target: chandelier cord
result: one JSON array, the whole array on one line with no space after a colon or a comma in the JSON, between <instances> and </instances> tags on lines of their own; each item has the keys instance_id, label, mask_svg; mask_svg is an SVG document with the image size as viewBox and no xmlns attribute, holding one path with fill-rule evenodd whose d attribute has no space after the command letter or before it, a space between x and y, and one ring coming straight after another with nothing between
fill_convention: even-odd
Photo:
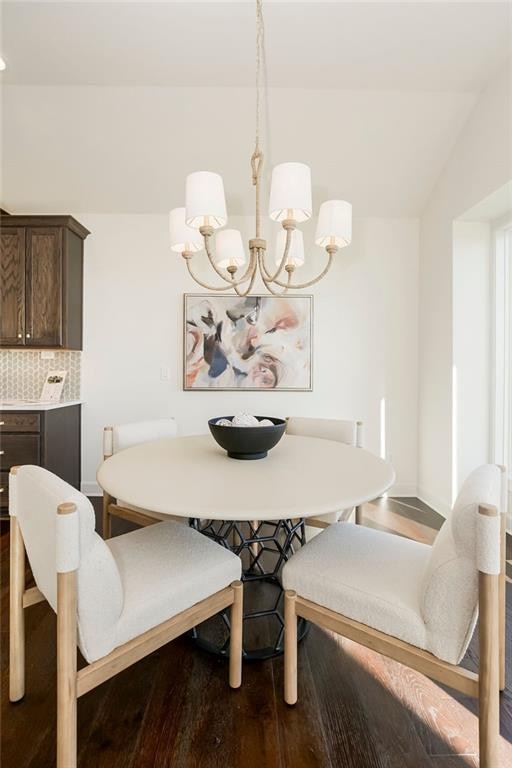
<instances>
[{"instance_id":1,"label":"chandelier cord","mask_svg":"<svg viewBox=\"0 0 512 768\"><path fill-rule=\"evenodd\" d=\"M261 106L261 67L264 56L264 24L263 17L262 0L256 0L256 105L255 116L256 120L255 139L255 147L254 152L251 158L252 176L252 183L256 188L255 192L256 204L256 236L258 239L261 235L261 216L260 193L260 185L261 169L263 161L263 154L260 148L260 128Z\"/></svg>"},{"instance_id":2,"label":"chandelier cord","mask_svg":"<svg viewBox=\"0 0 512 768\"><path fill-rule=\"evenodd\" d=\"M256 0L256 121L255 144L255 151L259 152L260 128L261 91L261 65L263 56L264 40L264 28L262 4L262 0Z\"/></svg>"}]
</instances>

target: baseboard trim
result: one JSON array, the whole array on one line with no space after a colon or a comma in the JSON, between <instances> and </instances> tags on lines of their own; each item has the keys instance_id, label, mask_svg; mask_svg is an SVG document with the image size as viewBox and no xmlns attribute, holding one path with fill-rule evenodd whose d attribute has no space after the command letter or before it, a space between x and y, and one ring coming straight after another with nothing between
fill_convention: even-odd
<instances>
[{"instance_id":1,"label":"baseboard trim","mask_svg":"<svg viewBox=\"0 0 512 768\"><path fill-rule=\"evenodd\" d=\"M429 492L424 489L420 487L417 490L417 496L420 500L426 504L443 517L447 518L451 510L450 506L441 500L437 498Z\"/></svg>"},{"instance_id":2,"label":"baseboard trim","mask_svg":"<svg viewBox=\"0 0 512 768\"><path fill-rule=\"evenodd\" d=\"M85 482L85 481L81 483L81 491L84 495L89 496L102 496L102 491L100 487L97 482Z\"/></svg>"}]
</instances>

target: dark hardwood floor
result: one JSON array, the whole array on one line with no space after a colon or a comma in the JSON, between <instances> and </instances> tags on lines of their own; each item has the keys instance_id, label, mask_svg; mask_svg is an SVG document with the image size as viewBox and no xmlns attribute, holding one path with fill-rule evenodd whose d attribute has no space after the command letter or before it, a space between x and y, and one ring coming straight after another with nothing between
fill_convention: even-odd
<instances>
[{"instance_id":1,"label":"dark hardwood floor","mask_svg":"<svg viewBox=\"0 0 512 768\"><path fill-rule=\"evenodd\" d=\"M292 709L283 704L283 659L244 664L242 689L233 692L227 686L227 663L196 648L185 637L171 643L81 698L78 705L79 768L459 768L477 766L477 724L475 703L378 654L312 626L299 651L299 703ZM4 524L0 538L1 578L1 648L2 740L0 756L1 768L51 768L55 761L55 616L45 603L26 610L27 655L26 697L16 705L8 703L8 526ZM441 518L416 499L384 499L365 506L365 524L431 543L441 522ZM512 593L508 584L508 686L501 698L502 766L512 765ZM472 668L479 652L474 639L464 663Z\"/></svg>"}]
</instances>

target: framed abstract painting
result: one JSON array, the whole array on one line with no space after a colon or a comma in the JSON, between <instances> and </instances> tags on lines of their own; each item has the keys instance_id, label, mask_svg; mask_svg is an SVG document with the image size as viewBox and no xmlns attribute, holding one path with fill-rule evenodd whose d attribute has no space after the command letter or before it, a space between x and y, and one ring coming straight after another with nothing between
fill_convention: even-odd
<instances>
[{"instance_id":1,"label":"framed abstract painting","mask_svg":"<svg viewBox=\"0 0 512 768\"><path fill-rule=\"evenodd\" d=\"M312 390L312 343L313 297L309 295L276 297L266 295L242 297L227 295L184 294L184 377L183 386L185 390L233 390L308 391Z\"/></svg>"}]
</instances>

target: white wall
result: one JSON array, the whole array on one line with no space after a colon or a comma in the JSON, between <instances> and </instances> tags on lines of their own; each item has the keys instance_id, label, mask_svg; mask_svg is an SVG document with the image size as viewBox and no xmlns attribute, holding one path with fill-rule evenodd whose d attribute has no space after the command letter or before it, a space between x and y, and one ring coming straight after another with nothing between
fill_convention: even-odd
<instances>
[{"instance_id":1,"label":"white wall","mask_svg":"<svg viewBox=\"0 0 512 768\"><path fill-rule=\"evenodd\" d=\"M490 226L488 222L455 221L453 231L453 417L454 432L453 436L452 495L454 495L467 475L477 466L490 460L491 325L491 283Z\"/></svg>"},{"instance_id":2,"label":"white wall","mask_svg":"<svg viewBox=\"0 0 512 768\"><path fill-rule=\"evenodd\" d=\"M92 231L85 248L85 330L83 360L83 488L87 493L95 491L95 473L101 458L101 431L106 424L175 414L182 434L205 432L207 418L232 411L245 410L284 416L294 414L355 418L365 420L367 447L379 452L381 399L386 398L386 451L397 472L396 492L414 495L416 486L417 410L417 331L418 221L411 219L368 219L355 222L353 244L338 255L331 274L314 289L314 389L312 393L183 392L181 388L182 346L182 294L198 288L187 276L181 257L169 252L165 215L104 215L75 213L76 217ZM250 220L230 220L248 236L253 226ZM160 368L170 367L171 381L160 380Z\"/></svg>"},{"instance_id":3,"label":"white wall","mask_svg":"<svg viewBox=\"0 0 512 768\"><path fill-rule=\"evenodd\" d=\"M510 107L511 84L510 71L508 66L493 79L477 103L425 208L420 227L419 310L419 418L418 491L421 497L441 512L446 513L450 506L452 495L452 313L453 309L452 282L453 222L459 216L512 178L511 143L512 133Z\"/></svg>"}]
</instances>

